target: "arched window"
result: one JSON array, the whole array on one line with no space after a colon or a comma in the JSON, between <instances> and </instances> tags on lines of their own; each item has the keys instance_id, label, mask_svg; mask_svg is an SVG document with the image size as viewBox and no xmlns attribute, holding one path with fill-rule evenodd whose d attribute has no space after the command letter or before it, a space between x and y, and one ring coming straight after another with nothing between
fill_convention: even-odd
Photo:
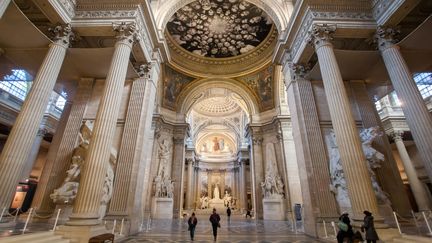
<instances>
[{"instance_id":1,"label":"arched window","mask_svg":"<svg viewBox=\"0 0 432 243\"><path fill-rule=\"evenodd\" d=\"M10 75L7 75L3 77L0 81L0 89L1 89L18 98L21 100L24 100L31 87L32 80L33 80L32 76L25 71L26 70L18 69L12 69Z\"/></svg>"},{"instance_id":2,"label":"arched window","mask_svg":"<svg viewBox=\"0 0 432 243\"><path fill-rule=\"evenodd\" d=\"M426 72L422 73L418 73L414 74L414 79L417 84L418 88L419 89L421 94L424 99L429 98L431 95L432 97L432 73L430 72Z\"/></svg>"}]
</instances>

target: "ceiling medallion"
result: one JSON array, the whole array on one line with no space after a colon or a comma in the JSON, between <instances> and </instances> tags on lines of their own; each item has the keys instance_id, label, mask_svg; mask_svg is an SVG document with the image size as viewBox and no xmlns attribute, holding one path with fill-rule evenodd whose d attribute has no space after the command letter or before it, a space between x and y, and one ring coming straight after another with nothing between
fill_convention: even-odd
<instances>
[{"instance_id":1,"label":"ceiling medallion","mask_svg":"<svg viewBox=\"0 0 432 243\"><path fill-rule=\"evenodd\" d=\"M220 58L233 57L246 53L252 50L265 40L271 31L273 23L268 15L262 10L256 6L244 0L199 0L186 5L175 13L167 24L167 30L175 42L185 49L200 56Z\"/></svg>"}]
</instances>

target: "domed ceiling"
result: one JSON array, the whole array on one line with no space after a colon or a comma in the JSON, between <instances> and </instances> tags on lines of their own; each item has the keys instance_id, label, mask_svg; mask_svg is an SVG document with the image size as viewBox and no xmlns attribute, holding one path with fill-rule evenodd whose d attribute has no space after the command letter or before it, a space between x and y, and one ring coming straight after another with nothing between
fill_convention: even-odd
<instances>
[{"instance_id":1,"label":"domed ceiling","mask_svg":"<svg viewBox=\"0 0 432 243\"><path fill-rule=\"evenodd\" d=\"M254 49L262 42L263 42L272 30L273 23L268 15L262 10L256 6L244 0L199 0L186 5L175 13L167 24L167 29L173 40L183 48L197 55L206 57L221 58L232 57L247 53Z\"/></svg>"},{"instance_id":2,"label":"domed ceiling","mask_svg":"<svg viewBox=\"0 0 432 243\"><path fill-rule=\"evenodd\" d=\"M194 109L198 112L204 115L211 116L226 116L234 113L239 111L241 108L237 105L236 101L235 101L228 96L224 96L226 97L211 97L203 100L198 103L194 106Z\"/></svg>"}]
</instances>

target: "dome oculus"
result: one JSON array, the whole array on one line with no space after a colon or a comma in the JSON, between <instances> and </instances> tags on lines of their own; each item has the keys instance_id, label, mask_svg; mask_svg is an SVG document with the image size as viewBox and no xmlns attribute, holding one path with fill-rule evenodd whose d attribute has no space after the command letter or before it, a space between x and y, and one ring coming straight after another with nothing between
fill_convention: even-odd
<instances>
[{"instance_id":1,"label":"dome oculus","mask_svg":"<svg viewBox=\"0 0 432 243\"><path fill-rule=\"evenodd\" d=\"M220 58L231 57L246 53L252 50L262 42L267 37L271 30L273 23L266 13L256 6L243 0L199 0L186 5L174 14L167 25L168 32L172 37L175 42L185 49L200 56Z\"/></svg>"}]
</instances>

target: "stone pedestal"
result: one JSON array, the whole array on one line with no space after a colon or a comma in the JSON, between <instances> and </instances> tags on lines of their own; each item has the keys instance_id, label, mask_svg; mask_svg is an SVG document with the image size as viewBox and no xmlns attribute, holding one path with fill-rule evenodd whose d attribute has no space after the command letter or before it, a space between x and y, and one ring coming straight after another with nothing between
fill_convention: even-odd
<instances>
[{"instance_id":1,"label":"stone pedestal","mask_svg":"<svg viewBox=\"0 0 432 243\"><path fill-rule=\"evenodd\" d=\"M69 239L72 241L70 242L79 243L88 243L89 239L95 236L107 233L111 233L102 225L98 225L94 226L85 227L75 226L58 226L55 232L56 235L62 235L64 239Z\"/></svg>"},{"instance_id":2,"label":"stone pedestal","mask_svg":"<svg viewBox=\"0 0 432 243\"><path fill-rule=\"evenodd\" d=\"M263 216L264 220L281 220L279 221L285 220L285 212L284 203L283 199L276 199L266 198L262 200L263 204Z\"/></svg>"},{"instance_id":3,"label":"stone pedestal","mask_svg":"<svg viewBox=\"0 0 432 243\"><path fill-rule=\"evenodd\" d=\"M152 200L152 210L151 215L152 213L152 218L157 219L172 219L173 217L173 199L171 198L158 198L154 197Z\"/></svg>"},{"instance_id":4,"label":"stone pedestal","mask_svg":"<svg viewBox=\"0 0 432 243\"><path fill-rule=\"evenodd\" d=\"M73 207L72 205L68 205L62 204L64 205L56 205L54 213L50 220L50 221L52 220L54 222L57 215L58 210L61 209L61 211L59 217L58 224L60 225L65 223L69 218L69 217L72 213Z\"/></svg>"},{"instance_id":5,"label":"stone pedestal","mask_svg":"<svg viewBox=\"0 0 432 243\"><path fill-rule=\"evenodd\" d=\"M224 200L222 199L211 199L209 203L209 208L211 209L215 208L219 213L224 212L226 208L224 204Z\"/></svg>"}]
</instances>

